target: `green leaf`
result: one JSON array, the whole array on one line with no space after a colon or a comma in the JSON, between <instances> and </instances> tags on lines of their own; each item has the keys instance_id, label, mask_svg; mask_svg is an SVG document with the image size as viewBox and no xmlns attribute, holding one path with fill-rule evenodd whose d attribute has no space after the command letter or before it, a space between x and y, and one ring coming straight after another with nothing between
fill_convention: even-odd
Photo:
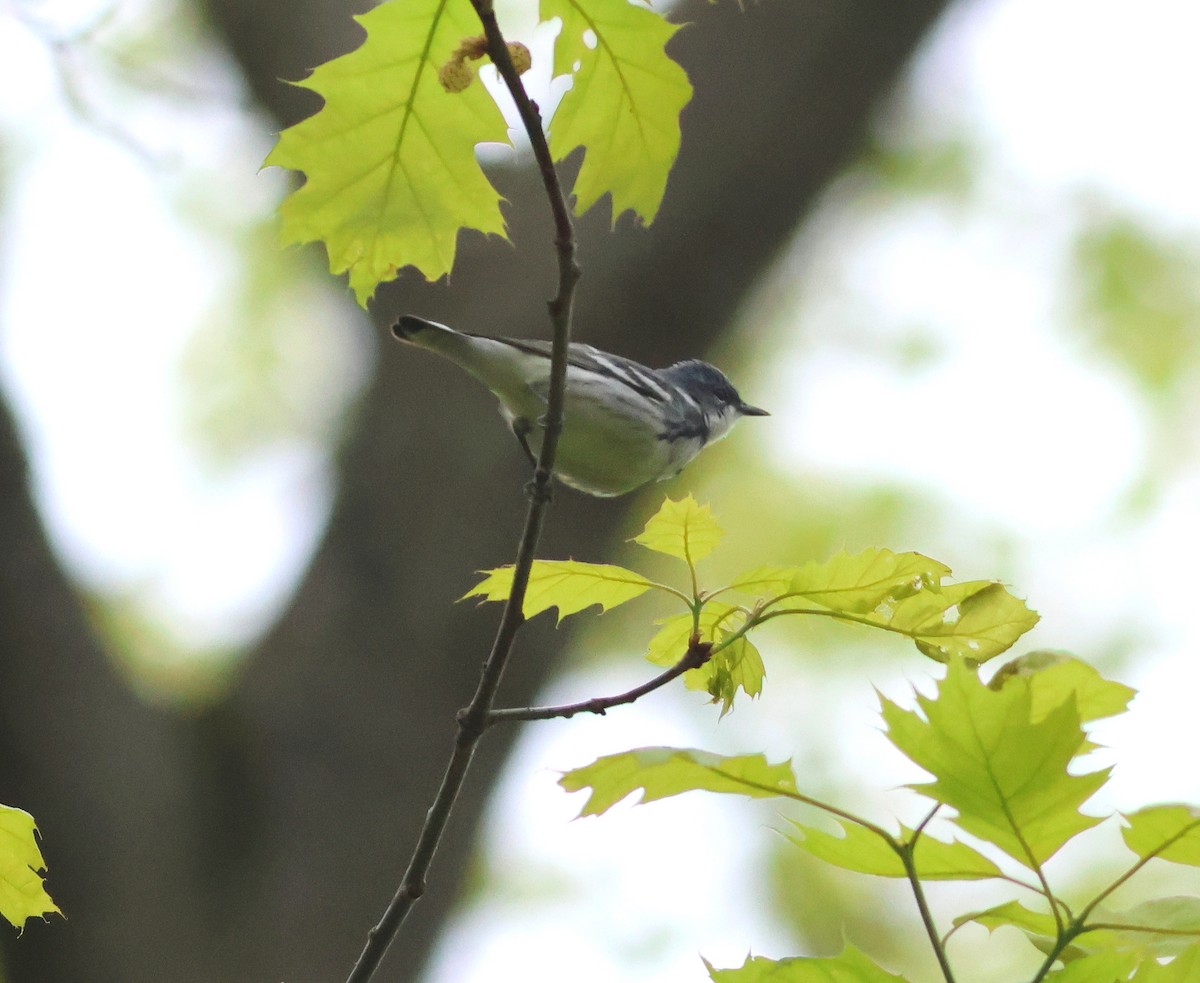
<instances>
[{"instance_id":1,"label":"green leaf","mask_svg":"<svg viewBox=\"0 0 1200 983\"><path fill-rule=\"evenodd\" d=\"M907 876L901 858L883 838L865 827L840 821L841 835L836 835L789 820L802 833L800 837L786 836L795 845L821 860L844 869L879 876L901 878ZM914 860L918 875L924 880L975 880L1002 876L1002 871L989 859L970 846L959 841L944 842L923 832L914 850ZM913 832L902 827L900 840L910 842Z\"/></svg>"},{"instance_id":2,"label":"green leaf","mask_svg":"<svg viewBox=\"0 0 1200 983\"><path fill-rule=\"evenodd\" d=\"M688 649L693 628L693 614L687 613L659 620L660 629L650 641L646 657L653 664L666 667L675 664ZM701 609L698 620L698 628L701 641L715 643L740 628L745 620L745 614L735 606L716 601L706 601ZM688 687L698 689L705 687L698 684ZM690 676L685 674L685 680Z\"/></svg>"},{"instance_id":3,"label":"green leaf","mask_svg":"<svg viewBox=\"0 0 1200 983\"><path fill-rule=\"evenodd\" d=\"M667 497L658 512L647 523L643 531L633 540L646 548L684 560L690 567L711 553L724 534L713 517L709 505L699 506L690 494L678 503Z\"/></svg>"},{"instance_id":4,"label":"green leaf","mask_svg":"<svg viewBox=\"0 0 1200 983\"><path fill-rule=\"evenodd\" d=\"M695 790L748 795L754 798L797 795L790 762L771 765L761 753L727 757L699 750L664 747L653 747L633 750L600 758L589 765L567 772L558 783L570 793L590 787L592 791L579 816L599 815L638 789L644 789L640 802L645 803Z\"/></svg>"},{"instance_id":5,"label":"green leaf","mask_svg":"<svg viewBox=\"0 0 1200 983\"><path fill-rule=\"evenodd\" d=\"M1063 968L1046 975L1047 983L1113 983L1120 980L1126 980L1138 961L1136 956L1130 953L1110 951L1101 951L1069 960Z\"/></svg>"},{"instance_id":6,"label":"green leaf","mask_svg":"<svg viewBox=\"0 0 1200 983\"><path fill-rule=\"evenodd\" d=\"M1106 926L1078 937L1076 944L1088 950L1111 950L1135 952L1143 958L1158 958L1177 955L1200 940L1200 898L1192 896L1173 896L1153 899L1120 912L1097 908L1088 922Z\"/></svg>"},{"instance_id":7,"label":"green leaf","mask_svg":"<svg viewBox=\"0 0 1200 983\"><path fill-rule=\"evenodd\" d=\"M924 655L944 663L957 656L979 664L1006 650L1037 623L1039 616L997 582L975 581L943 586L939 591L922 591L885 607L878 613L864 615L865 622L910 636Z\"/></svg>"},{"instance_id":8,"label":"green leaf","mask_svg":"<svg viewBox=\"0 0 1200 983\"><path fill-rule=\"evenodd\" d=\"M1122 835L1127 846L1142 859L1156 857L1173 862L1200 867L1200 809L1181 804L1152 806L1124 816L1128 826L1122 829Z\"/></svg>"},{"instance_id":9,"label":"green leaf","mask_svg":"<svg viewBox=\"0 0 1200 983\"><path fill-rule=\"evenodd\" d=\"M368 33L362 46L319 67L300 85L321 95L325 104L317 113L284 131L265 163L304 172L307 181L281 205L282 236L287 243L325 242L333 274L349 271L350 286L364 307L379 283L394 277L401 266L412 265L431 281L451 272L460 227L472 228L487 234L505 235L499 196L475 161L474 147L481 142L507 142L507 127L493 99L478 80L461 92L446 92L437 77L463 39L480 33L480 24L468 0L390 0L355 18Z\"/></svg>"},{"instance_id":10,"label":"green leaf","mask_svg":"<svg viewBox=\"0 0 1200 983\"><path fill-rule=\"evenodd\" d=\"M738 688L753 698L761 693L766 671L761 656L755 646L742 636L714 654L704 665L684 673L683 679L687 689L708 691L714 702L723 703L722 716L731 709ZM647 659L656 665L669 666L678 662L688 648L693 628L693 615L684 614L659 621L661 627L649 644ZM716 645L743 625L746 615L734 606L715 601L709 601L704 604L699 617L700 639Z\"/></svg>"},{"instance_id":11,"label":"green leaf","mask_svg":"<svg viewBox=\"0 0 1200 983\"><path fill-rule=\"evenodd\" d=\"M692 88L683 69L665 54L664 46L678 29L649 8L622 0L540 0L541 19L562 18L562 28L555 46L554 75L573 75L573 87L565 93L550 124L550 150L557 161L582 145L587 150L573 190L578 214L583 214L605 193L612 192L612 222L630 208L647 224L653 221L664 194L667 177L680 145L679 115L691 98Z\"/></svg>"},{"instance_id":12,"label":"green leaf","mask_svg":"<svg viewBox=\"0 0 1200 983\"><path fill-rule=\"evenodd\" d=\"M705 964L713 983L904 983L905 978L889 973L860 951L847 944L842 953L833 957L798 957L776 960L763 957L749 957L740 968L716 969L705 959Z\"/></svg>"},{"instance_id":13,"label":"green leaf","mask_svg":"<svg viewBox=\"0 0 1200 983\"><path fill-rule=\"evenodd\" d=\"M789 590L794 579L802 568L793 566L763 566L748 571L739 576L729 585L730 589L760 597L768 597L786 594Z\"/></svg>"},{"instance_id":14,"label":"green leaf","mask_svg":"<svg viewBox=\"0 0 1200 983\"><path fill-rule=\"evenodd\" d=\"M558 620L597 604L605 611L640 595L655 585L637 573L615 565L597 564L568 560L534 560L523 606L524 617L530 618L552 607L559 607ZM510 565L482 572L488 576L459 600L481 595L485 601L507 601L511 591L514 566Z\"/></svg>"},{"instance_id":15,"label":"green leaf","mask_svg":"<svg viewBox=\"0 0 1200 983\"><path fill-rule=\"evenodd\" d=\"M1181 952L1169 963L1163 964L1154 959L1147 959L1139 966L1138 971L1133 978L1136 983L1196 983L1200 978L1200 945L1192 944Z\"/></svg>"},{"instance_id":16,"label":"green leaf","mask_svg":"<svg viewBox=\"0 0 1200 983\"><path fill-rule=\"evenodd\" d=\"M894 553L890 550L872 548L853 555L843 552L822 563L811 561L797 569L788 590L789 596L798 596L833 610L854 613L871 612L886 602L899 600L924 591L940 591L941 578L950 574L950 568L919 553Z\"/></svg>"},{"instance_id":17,"label":"green leaf","mask_svg":"<svg viewBox=\"0 0 1200 983\"><path fill-rule=\"evenodd\" d=\"M1051 711L1040 720L1033 720L1030 685L1007 685L999 691L990 690L962 660L951 660L935 700L917 694L924 718L881 697L889 739L905 754L936 779L913 788L958 810L958 826L996 845L1022 864L1036 869L1074 835L1097 824L1101 820L1083 815L1077 810L1107 779L1108 769L1081 775L1069 775L1066 768L1085 742L1073 699Z\"/></svg>"},{"instance_id":18,"label":"green leaf","mask_svg":"<svg viewBox=\"0 0 1200 983\"><path fill-rule=\"evenodd\" d=\"M970 922L977 923L992 931L999 927L1007 926L1016 927L1025 933L1043 951L1053 944L1058 934L1057 924L1051 914L1033 911L1015 900L988 909L963 915L954 919L954 927Z\"/></svg>"},{"instance_id":19,"label":"green leaf","mask_svg":"<svg viewBox=\"0 0 1200 983\"><path fill-rule=\"evenodd\" d=\"M1122 684L1105 679L1094 667L1066 653L1042 650L1036 650L1011 660L999 669L989 682L989 688L999 689L1009 680L1017 677L1030 679L1032 688L1032 714L1034 721L1039 720L1073 696L1082 723L1124 713L1136 690Z\"/></svg>"},{"instance_id":20,"label":"green leaf","mask_svg":"<svg viewBox=\"0 0 1200 983\"><path fill-rule=\"evenodd\" d=\"M43 879L39 872L47 868L35 837L36 824L32 816L23 810L0 804L0 914L14 926L20 930L29 918L61 912L46 892Z\"/></svg>"}]
</instances>

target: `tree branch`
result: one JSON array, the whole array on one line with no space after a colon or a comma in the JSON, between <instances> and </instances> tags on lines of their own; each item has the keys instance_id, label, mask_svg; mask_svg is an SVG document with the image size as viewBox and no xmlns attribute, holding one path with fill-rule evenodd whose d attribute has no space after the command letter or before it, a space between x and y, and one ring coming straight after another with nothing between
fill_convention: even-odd
<instances>
[{"instance_id":1,"label":"tree branch","mask_svg":"<svg viewBox=\"0 0 1200 983\"><path fill-rule=\"evenodd\" d=\"M551 494L551 481L564 410L567 361L575 286L582 272L575 261L574 227L546 140L539 110L529 98L514 67L489 0L471 0L484 29L489 54L514 99L534 151L555 224L555 246L558 258L558 293L548 304L553 331L551 376L544 436L529 491L529 507L514 566L513 584L489 655L470 704L458 714L459 735L402 881L379 923L372 930L346 983L369 983L409 912L425 891L427 875L479 742L489 722L492 705L517 634L524 622L523 602Z\"/></svg>"},{"instance_id":2,"label":"tree branch","mask_svg":"<svg viewBox=\"0 0 1200 983\"><path fill-rule=\"evenodd\" d=\"M542 720L558 718L569 718L579 713L594 713L603 716L609 708L631 703L666 685L686 672L704 665L711 657L712 643L697 643L692 645L678 662L650 680L621 694L607 697L598 697L575 703L555 706L494 709L487 714L486 722L488 726L505 722Z\"/></svg>"}]
</instances>

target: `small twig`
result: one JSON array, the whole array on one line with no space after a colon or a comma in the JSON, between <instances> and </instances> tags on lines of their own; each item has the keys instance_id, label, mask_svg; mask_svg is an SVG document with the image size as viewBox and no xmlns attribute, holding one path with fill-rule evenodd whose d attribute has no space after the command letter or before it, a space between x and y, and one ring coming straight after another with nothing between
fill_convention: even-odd
<instances>
[{"instance_id":1,"label":"small twig","mask_svg":"<svg viewBox=\"0 0 1200 983\"><path fill-rule=\"evenodd\" d=\"M609 708L632 703L644 696L666 685L686 672L704 665L711 656L712 643L699 643L689 648L686 654L674 665L650 680L622 694L606 697L598 697L575 703L555 706L493 709L488 713L486 723L490 725L505 722L543 720L559 718L569 718L580 713L590 713L604 715Z\"/></svg>"},{"instance_id":2,"label":"small twig","mask_svg":"<svg viewBox=\"0 0 1200 983\"><path fill-rule=\"evenodd\" d=\"M512 95L533 148L554 219L559 271L558 293L548 304L553 329L552 366L544 436L529 495L529 506L514 565L513 583L492 647L470 704L458 714L458 735L441 784L427 816L402 881L379 923L370 931L364 948L346 983L369 983L410 910L426 889L426 877L489 716L515 637L524 621L523 603L550 495L550 486L564 410L567 356L570 340L574 290L581 273L575 261L575 241L572 221L546 140L540 114L529 98L513 65L489 0L471 0L483 26L489 54Z\"/></svg>"}]
</instances>

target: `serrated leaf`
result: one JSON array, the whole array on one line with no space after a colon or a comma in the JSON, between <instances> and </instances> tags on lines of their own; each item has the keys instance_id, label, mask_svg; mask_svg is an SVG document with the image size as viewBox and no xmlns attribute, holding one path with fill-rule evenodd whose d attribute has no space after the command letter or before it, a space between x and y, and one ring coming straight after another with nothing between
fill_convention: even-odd
<instances>
[{"instance_id":1,"label":"serrated leaf","mask_svg":"<svg viewBox=\"0 0 1200 983\"><path fill-rule=\"evenodd\" d=\"M903 878L907 875L900 857L883 838L868 829L853 823L839 822L840 836L789 820L802 834L798 838L785 834L795 845L821 860L847 870L884 877ZM996 864L973 848L957 840L946 842L922 833L914 851L914 860L919 876L924 880L975 880L1003 876ZM900 840L907 842L911 840L912 831L902 828Z\"/></svg>"},{"instance_id":2,"label":"serrated leaf","mask_svg":"<svg viewBox=\"0 0 1200 983\"><path fill-rule=\"evenodd\" d=\"M951 661L935 699L917 695L924 718L881 697L889 739L913 761L934 776L935 781L911 787L959 811L958 826L995 845L1024 865L1037 868L1072 837L1101 821L1081 814L1078 807L1107 781L1108 769L1081 775L1068 775L1067 767L1085 742L1073 700L1055 708L1039 721L1032 720L1032 699L1029 686L1006 686L999 691L990 690L960 658Z\"/></svg>"},{"instance_id":3,"label":"serrated leaf","mask_svg":"<svg viewBox=\"0 0 1200 983\"><path fill-rule=\"evenodd\" d=\"M282 238L289 243L324 241L334 275L349 271L350 286L364 307L379 283L394 277L401 266L413 265L430 281L451 272L460 227L489 234L505 235L499 196L475 161L475 145L485 142L507 142L507 127L496 104L479 81L454 94L443 90L436 74L464 38L480 34L480 24L468 0L390 0L355 18L367 32L367 40L358 48L317 68L301 85L319 94L326 104L318 112L284 131L264 163L302 171L307 181L281 204Z\"/></svg>"},{"instance_id":4,"label":"serrated leaf","mask_svg":"<svg viewBox=\"0 0 1200 983\"><path fill-rule=\"evenodd\" d=\"M939 591L923 591L863 616L865 622L912 637L919 651L936 661L945 662L954 657L960 657L979 664L1005 651L1038 622L1039 616L997 582L975 581L941 586Z\"/></svg>"},{"instance_id":5,"label":"serrated leaf","mask_svg":"<svg viewBox=\"0 0 1200 983\"><path fill-rule=\"evenodd\" d=\"M1010 901L982 911L974 912L954 918L954 927L970 922L977 923L992 931L999 927L1007 926L1016 927L1025 933L1037 946L1043 950L1057 938L1058 928L1052 914L1034 911L1015 901Z\"/></svg>"},{"instance_id":6,"label":"serrated leaf","mask_svg":"<svg viewBox=\"0 0 1200 983\"><path fill-rule=\"evenodd\" d=\"M1124 713L1136 691L1128 686L1106 679L1092 666L1066 653L1042 650L1036 650L1009 661L999 669L989 682L989 688L998 689L1013 678L1029 679L1032 690L1032 714L1035 721L1041 719L1051 710L1073 697L1082 723Z\"/></svg>"},{"instance_id":7,"label":"serrated leaf","mask_svg":"<svg viewBox=\"0 0 1200 983\"><path fill-rule=\"evenodd\" d=\"M768 597L782 595L788 592L794 579L801 568L794 566L763 566L748 571L740 575L729 585L730 589L760 597Z\"/></svg>"},{"instance_id":8,"label":"serrated leaf","mask_svg":"<svg viewBox=\"0 0 1200 983\"><path fill-rule=\"evenodd\" d=\"M692 88L683 69L665 53L665 46L677 29L649 8L622 0L540 0L541 19L561 18L562 28L555 44L554 75L573 75L573 85L564 95L550 124L550 150L557 161L581 146L587 149L573 189L578 214L584 214L604 193L612 193L612 222L630 208L648 225L656 216L680 142L679 114L691 99Z\"/></svg>"},{"instance_id":9,"label":"serrated leaf","mask_svg":"<svg viewBox=\"0 0 1200 983\"><path fill-rule=\"evenodd\" d=\"M950 575L950 567L917 553L895 553L886 549L871 548L856 554L840 553L822 563L811 561L798 568L788 588L788 593L836 611L862 613L873 611L885 602L903 599L922 591L939 591L942 577Z\"/></svg>"},{"instance_id":10,"label":"serrated leaf","mask_svg":"<svg viewBox=\"0 0 1200 983\"><path fill-rule=\"evenodd\" d=\"M797 957L775 960L764 957L748 957L740 968L716 969L705 959L705 964L713 983L904 983L904 977L889 973L860 951L847 944L842 953L833 957Z\"/></svg>"},{"instance_id":11,"label":"serrated leaf","mask_svg":"<svg viewBox=\"0 0 1200 983\"><path fill-rule=\"evenodd\" d=\"M41 872L47 868L35 836L36 823L30 814L14 807L0 805L0 915L20 930L29 918L42 917L51 913L61 913L46 891Z\"/></svg>"},{"instance_id":12,"label":"serrated leaf","mask_svg":"<svg viewBox=\"0 0 1200 983\"><path fill-rule=\"evenodd\" d=\"M615 565L590 563L568 560L534 560L523 605L524 617L530 618L552 607L558 607L558 620L594 605L600 605L603 612L638 596L655 585L640 574ZM486 571L484 580L459 600L481 595L485 601L507 601L511 591L514 567L510 565Z\"/></svg>"},{"instance_id":13,"label":"serrated leaf","mask_svg":"<svg viewBox=\"0 0 1200 983\"><path fill-rule=\"evenodd\" d=\"M1144 860L1153 857L1192 866L1200 866L1200 808L1181 804L1149 806L1123 817L1129 825L1122 829L1122 835L1128 848Z\"/></svg>"},{"instance_id":14,"label":"serrated leaf","mask_svg":"<svg viewBox=\"0 0 1200 983\"><path fill-rule=\"evenodd\" d=\"M717 652L704 665L684 673L683 679L687 689L708 691L714 702L722 703L722 717L732 708L737 690L741 689L751 698L761 693L766 668L756 647L743 636ZM656 665L667 666L675 664L687 651L693 629L693 618L690 613L662 620L660 629L649 643L647 659ZM711 600L702 607L699 619L700 640L716 644L744 624L745 615L734 606Z\"/></svg>"},{"instance_id":15,"label":"serrated leaf","mask_svg":"<svg viewBox=\"0 0 1200 983\"><path fill-rule=\"evenodd\" d=\"M790 762L771 765L762 754L726 757L701 750L653 747L633 750L600 758L589 765L567 772L558 783L567 791L574 792L590 787L592 791L579 816L599 815L638 789L643 789L641 804L695 790L747 795L754 798L795 795L796 790Z\"/></svg>"},{"instance_id":16,"label":"serrated leaf","mask_svg":"<svg viewBox=\"0 0 1200 983\"><path fill-rule=\"evenodd\" d=\"M659 510L649 521L634 541L649 549L684 560L691 566L711 553L724 534L713 517L709 505L700 506L690 494L679 502L666 498Z\"/></svg>"}]
</instances>

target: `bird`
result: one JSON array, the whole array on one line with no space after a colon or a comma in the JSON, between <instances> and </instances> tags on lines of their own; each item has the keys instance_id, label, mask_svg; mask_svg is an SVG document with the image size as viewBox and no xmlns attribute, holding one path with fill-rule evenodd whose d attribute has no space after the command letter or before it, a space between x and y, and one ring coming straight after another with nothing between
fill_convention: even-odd
<instances>
[{"instance_id":1,"label":"bird","mask_svg":"<svg viewBox=\"0 0 1200 983\"><path fill-rule=\"evenodd\" d=\"M706 446L725 436L741 416L770 416L766 410L747 404L720 369L697 359L682 361L658 370L577 342L568 348L565 408L553 473L565 485L595 497L621 496L649 483L673 478ZM403 315L392 328L397 340L431 351L453 362L485 385L499 399L500 411L531 461L535 463L540 452L550 384L551 343L466 333L420 317Z\"/></svg>"}]
</instances>

